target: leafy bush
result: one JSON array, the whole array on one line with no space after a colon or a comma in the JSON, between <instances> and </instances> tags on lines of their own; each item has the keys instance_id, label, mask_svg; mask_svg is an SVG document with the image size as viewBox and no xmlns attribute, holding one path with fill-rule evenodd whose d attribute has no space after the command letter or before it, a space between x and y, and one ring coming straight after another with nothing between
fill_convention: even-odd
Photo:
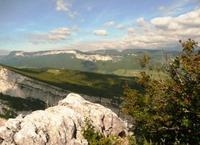
<instances>
[{"instance_id":1,"label":"leafy bush","mask_svg":"<svg viewBox=\"0 0 200 145\"><path fill-rule=\"evenodd\" d=\"M128 143L130 145L136 145L135 138L133 136L129 136L126 138L121 138L117 136L110 136L106 137L99 132L95 130L95 129L90 120L86 119L85 122L85 127L83 129L83 135L86 140L87 140L89 145L124 145Z\"/></svg>"},{"instance_id":2,"label":"leafy bush","mask_svg":"<svg viewBox=\"0 0 200 145\"><path fill-rule=\"evenodd\" d=\"M13 118L17 116L17 113L11 109L5 108L4 107L1 114L0 112L0 118L9 119L9 118Z\"/></svg>"},{"instance_id":3,"label":"leafy bush","mask_svg":"<svg viewBox=\"0 0 200 145\"><path fill-rule=\"evenodd\" d=\"M169 74L170 78L162 80L163 79L153 79L148 75L144 72L141 72L141 78L139 78L138 83L144 88L143 92L131 89L127 86L125 86L123 98L123 111L129 115L132 116L135 121L135 125L134 132L137 136L138 142L143 142L143 136L149 141L151 140L154 144L199 144L200 140L200 74L200 52L194 50L197 48L197 42L190 39L185 42L180 41L183 48L183 52L172 61L169 65L167 70Z\"/></svg>"}]
</instances>

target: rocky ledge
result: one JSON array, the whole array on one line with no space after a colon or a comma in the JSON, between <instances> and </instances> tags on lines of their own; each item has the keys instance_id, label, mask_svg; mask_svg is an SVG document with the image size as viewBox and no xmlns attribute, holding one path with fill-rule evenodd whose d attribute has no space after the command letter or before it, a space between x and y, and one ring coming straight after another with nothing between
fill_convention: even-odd
<instances>
[{"instance_id":1,"label":"rocky ledge","mask_svg":"<svg viewBox=\"0 0 200 145\"><path fill-rule=\"evenodd\" d=\"M118 116L109 109L104 107L101 105L89 102L82 98L80 95L71 93L65 99L60 101L57 106L51 107L45 110L36 111L26 116L19 116L14 119L10 119L6 122L4 126L0 127L0 144L3 145L67 145L88 145L87 140L85 140L82 134L82 129L85 125L85 118L89 119L96 130L97 130L106 136L112 135L123 136L127 136L127 126L125 122L121 120Z\"/></svg>"}]
</instances>

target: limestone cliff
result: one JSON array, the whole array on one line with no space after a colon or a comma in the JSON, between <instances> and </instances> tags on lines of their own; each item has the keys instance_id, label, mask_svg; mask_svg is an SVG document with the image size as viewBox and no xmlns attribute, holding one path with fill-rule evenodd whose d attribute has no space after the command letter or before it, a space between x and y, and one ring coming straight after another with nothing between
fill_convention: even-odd
<instances>
[{"instance_id":1,"label":"limestone cliff","mask_svg":"<svg viewBox=\"0 0 200 145\"><path fill-rule=\"evenodd\" d=\"M82 135L81 129L84 127L84 120L86 117L91 121L93 126L104 135L121 135L119 134L127 135L127 130L126 123L121 120L118 116L109 109L104 107L101 105L89 102L84 99L80 96L76 94L69 94L65 99L60 101L57 106L52 107L47 109L43 111L36 111L24 117L20 116L15 119L9 119L4 126L0 127L0 144L3 145L87 145L87 142Z\"/></svg>"},{"instance_id":2,"label":"limestone cliff","mask_svg":"<svg viewBox=\"0 0 200 145\"><path fill-rule=\"evenodd\" d=\"M14 72L4 67L1 67L0 65L0 93L11 96L19 97L24 98L30 97L31 98L39 99L43 101L49 105L53 105L57 103L57 102L65 97L68 93L67 91L61 89L42 82L29 78Z\"/></svg>"}]
</instances>

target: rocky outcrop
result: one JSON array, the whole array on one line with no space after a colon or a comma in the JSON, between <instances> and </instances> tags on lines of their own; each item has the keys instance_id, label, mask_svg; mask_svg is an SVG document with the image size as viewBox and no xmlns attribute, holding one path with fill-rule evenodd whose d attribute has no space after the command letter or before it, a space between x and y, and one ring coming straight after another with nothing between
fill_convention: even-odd
<instances>
[{"instance_id":1,"label":"rocky outcrop","mask_svg":"<svg viewBox=\"0 0 200 145\"><path fill-rule=\"evenodd\" d=\"M82 129L85 125L85 118L91 120L93 126L99 131L106 136L111 135L127 135L127 130L126 123L121 120L117 115L110 110L98 104L92 103L87 101L77 94L69 94L65 99L60 101L57 106L52 107L47 109L43 111L36 111L24 117L20 116L15 119L9 119L4 126L0 128L0 144L3 145L67 145L87 145L87 142L82 135Z\"/></svg>"},{"instance_id":2,"label":"rocky outcrop","mask_svg":"<svg viewBox=\"0 0 200 145\"><path fill-rule=\"evenodd\" d=\"M20 74L14 72L4 67L1 67L0 65L0 93L11 96L19 97L24 98L32 98L39 99L43 101L49 105L54 105L60 100L64 98L68 93L67 91L61 89L42 82L29 78Z\"/></svg>"},{"instance_id":3,"label":"rocky outcrop","mask_svg":"<svg viewBox=\"0 0 200 145\"><path fill-rule=\"evenodd\" d=\"M42 101L48 106L54 106L68 94L71 92L68 90L64 90L62 89L34 79L27 77L16 72L11 69L5 67L0 65L0 93L10 96L24 98L31 98L38 99ZM114 112L118 113L119 112L119 108L110 103L114 100L111 98L103 98L101 97L84 95L82 94L83 98L90 101L90 102L99 103L106 107L111 108Z\"/></svg>"},{"instance_id":4,"label":"rocky outcrop","mask_svg":"<svg viewBox=\"0 0 200 145\"><path fill-rule=\"evenodd\" d=\"M2 118L0 118L0 127L4 125L5 125L6 120Z\"/></svg>"}]
</instances>

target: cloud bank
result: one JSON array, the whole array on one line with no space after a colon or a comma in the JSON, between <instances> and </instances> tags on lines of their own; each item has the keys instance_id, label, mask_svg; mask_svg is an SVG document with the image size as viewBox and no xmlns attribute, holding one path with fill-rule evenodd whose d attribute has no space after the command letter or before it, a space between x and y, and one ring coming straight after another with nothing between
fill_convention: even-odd
<instances>
[{"instance_id":1,"label":"cloud bank","mask_svg":"<svg viewBox=\"0 0 200 145\"><path fill-rule=\"evenodd\" d=\"M163 49L176 48L178 45L178 40L185 40L189 38L193 39L200 42L200 7L199 9L195 9L189 12L176 16L171 16L155 17L146 21L145 18L141 17L135 20L135 23L127 26L117 23L114 21L109 21L103 24L104 27L100 29L92 30L87 34L91 37L92 34L98 36L100 36L90 40L85 40L83 36L80 40L73 38L75 41L68 44L66 42L66 48L86 50L107 49L127 49L132 48L141 49L139 48L146 49L158 49L165 48ZM71 38L72 34L75 30L65 27L61 27L63 28L58 28L50 31L46 33L32 34L30 38L31 42L36 43L48 43L57 42L65 40L69 37ZM115 38L111 38L106 29L115 29L117 28L127 32L125 32L119 37ZM60 5L58 9L59 10L67 11L67 6L59 4ZM64 0L57 0L62 1ZM79 33L76 34L79 35Z\"/></svg>"},{"instance_id":2,"label":"cloud bank","mask_svg":"<svg viewBox=\"0 0 200 145\"><path fill-rule=\"evenodd\" d=\"M173 48L177 47L179 39L180 40L185 40L189 38L191 38L197 41L200 41L200 9L196 9L194 10L177 16L171 17L156 17L149 20L146 20L142 17L137 19L136 22L137 25L133 25L132 27L127 28L127 34L123 36L120 38L110 40L100 41L81 42L80 44L74 44L76 48L77 47L90 49L104 49L108 48L115 49L140 48L151 49L169 48ZM97 35L104 36L108 33L104 30L97 30L93 33ZM111 21L106 23L104 23L108 26L113 26L115 23Z\"/></svg>"}]
</instances>

